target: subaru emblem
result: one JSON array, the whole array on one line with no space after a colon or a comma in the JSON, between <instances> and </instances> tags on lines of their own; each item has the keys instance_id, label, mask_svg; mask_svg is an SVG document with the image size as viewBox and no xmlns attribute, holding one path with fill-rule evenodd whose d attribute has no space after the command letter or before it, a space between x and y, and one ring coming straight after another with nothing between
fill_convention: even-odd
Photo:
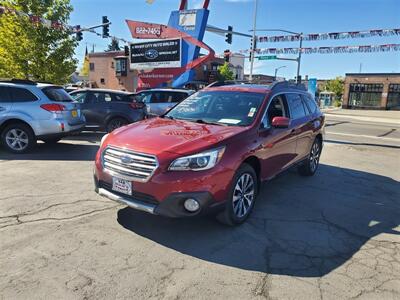
<instances>
[{"instance_id":1,"label":"subaru emblem","mask_svg":"<svg viewBox=\"0 0 400 300\"><path fill-rule=\"evenodd\" d=\"M157 50L153 49L150 49L145 52L145 58L152 60L157 58L159 56L159 52Z\"/></svg>"},{"instance_id":2,"label":"subaru emblem","mask_svg":"<svg viewBox=\"0 0 400 300\"><path fill-rule=\"evenodd\" d=\"M122 156L120 159L122 163L127 164L131 163L132 159L128 156Z\"/></svg>"}]
</instances>

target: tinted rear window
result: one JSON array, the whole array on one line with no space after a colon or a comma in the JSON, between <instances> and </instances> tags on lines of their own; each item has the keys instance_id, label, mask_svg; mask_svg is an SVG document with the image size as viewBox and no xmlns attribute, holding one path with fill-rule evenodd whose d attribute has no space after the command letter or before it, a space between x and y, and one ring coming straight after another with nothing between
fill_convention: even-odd
<instances>
[{"instance_id":1,"label":"tinted rear window","mask_svg":"<svg viewBox=\"0 0 400 300\"><path fill-rule=\"evenodd\" d=\"M30 102L38 100L38 98L32 93L26 89L22 88L9 87L9 92L11 95L12 100L13 98L13 102Z\"/></svg>"},{"instance_id":2,"label":"tinted rear window","mask_svg":"<svg viewBox=\"0 0 400 300\"><path fill-rule=\"evenodd\" d=\"M9 92L9 88L4 86L0 86L0 103L11 102L12 102L11 96L10 96Z\"/></svg>"},{"instance_id":3,"label":"tinted rear window","mask_svg":"<svg viewBox=\"0 0 400 300\"><path fill-rule=\"evenodd\" d=\"M71 97L63 88L59 87L46 87L42 89L43 93L51 100L57 102L72 102L73 100Z\"/></svg>"}]
</instances>

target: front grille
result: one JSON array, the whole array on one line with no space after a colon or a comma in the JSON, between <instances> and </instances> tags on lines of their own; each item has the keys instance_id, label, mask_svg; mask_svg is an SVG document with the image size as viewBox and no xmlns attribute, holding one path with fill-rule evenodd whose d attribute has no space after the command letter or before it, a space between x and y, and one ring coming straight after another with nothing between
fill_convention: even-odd
<instances>
[{"instance_id":1,"label":"front grille","mask_svg":"<svg viewBox=\"0 0 400 300\"><path fill-rule=\"evenodd\" d=\"M126 198L130 198L134 200L143 202L145 203L158 205L159 203L156 199L156 198L150 195L144 193L138 192L133 189L132 194L131 196L112 190L112 185L106 182L102 181L99 182L99 187L107 190L120 196L122 196Z\"/></svg>"},{"instance_id":2,"label":"front grille","mask_svg":"<svg viewBox=\"0 0 400 300\"><path fill-rule=\"evenodd\" d=\"M158 162L156 157L152 155L145 154L112 147L107 147L103 152L102 157L102 161L104 170L110 174L123 179L134 181L147 182L156 170L158 166Z\"/></svg>"}]
</instances>

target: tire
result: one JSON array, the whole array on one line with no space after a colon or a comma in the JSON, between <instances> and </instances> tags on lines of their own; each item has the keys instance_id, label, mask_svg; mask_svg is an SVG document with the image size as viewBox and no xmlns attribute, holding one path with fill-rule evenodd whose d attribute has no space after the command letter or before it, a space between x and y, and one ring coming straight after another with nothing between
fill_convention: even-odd
<instances>
[{"instance_id":1,"label":"tire","mask_svg":"<svg viewBox=\"0 0 400 300\"><path fill-rule=\"evenodd\" d=\"M62 138L49 138L47 139L43 139L42 141L47 144L55 144L59 142Z\"/></svg>"},{"instance_id":2,"label":"tire","mask_svg":"<svg viewBox=\"0 0 400 300\"><path fill-rule=\"evenodd\" d=\"M108 122L106 126L106 131L109 133L116 129L125 125L129 123L125 118L120 117L117 117L113 118L109 121Z\"/></svg>"},{"instance_id":3,"label":"tire","mask_svg":"<svg viewBox=\"0 0 400 300\"><path fill-rule=\"evenodd\" d=\"M251 213L258 194L258 179L255 171L249 164L243 163L236 172L233 179L231 189L229 195L229 199L227 200L225 209L217 217L218 221L229 226L233 226L241 224L248 218ZM239 190L243 189L243 184L247 189L244 194Z\"/></svg>"},{"instance_id":4,"label":"tire","mask_svg":"<svg viewBox=\"0 0 400 300\"><path fill-rule=\"evenodd\" d=\"M311 148L308 158L299 166L298 170L300 175L305 176L313 176L317 170L319 165L319 161L322 148L322 144L320 139L316 138Z\"/></svg>"},{"instance_id":5,"label":"tire","mask_svg":"<svg viewBox=\"0 0 400 300\"><path fill-rule=\"evenodd\" d=\"M16 123L9 125L2 131L1 136L1 141L4 147L10 152L19 154L28 152L35 146L37 141L33 131L28 125L20 123Z\"/></svg>"}]
</instances>

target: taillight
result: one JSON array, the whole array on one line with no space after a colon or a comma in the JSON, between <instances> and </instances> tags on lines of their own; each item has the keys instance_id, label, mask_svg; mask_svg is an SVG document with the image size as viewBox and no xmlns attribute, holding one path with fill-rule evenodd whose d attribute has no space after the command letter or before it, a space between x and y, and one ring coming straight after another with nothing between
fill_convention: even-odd
<instances>
[{"instance_id":1,"label":"taillight","mask_svg":"<svg viewBox=\"0 0 400 300\"><path fill-rule=\"evenodd\" d=\"M144 103L140 102L131 102L130 105L133 109L142 109L145 105Z\"/></svg>"},{"instance_id":2,"label":"taillight","mask_svg":"<svg viewBox=\"0 0 400 300\"><path fill-rule=\"evenodd\" d=\"M66 109L66 107L64 105L60 104L44 104L40 106L40 107L50 112L58 112L65 111Z\"/></svg>"}]
</instances>

